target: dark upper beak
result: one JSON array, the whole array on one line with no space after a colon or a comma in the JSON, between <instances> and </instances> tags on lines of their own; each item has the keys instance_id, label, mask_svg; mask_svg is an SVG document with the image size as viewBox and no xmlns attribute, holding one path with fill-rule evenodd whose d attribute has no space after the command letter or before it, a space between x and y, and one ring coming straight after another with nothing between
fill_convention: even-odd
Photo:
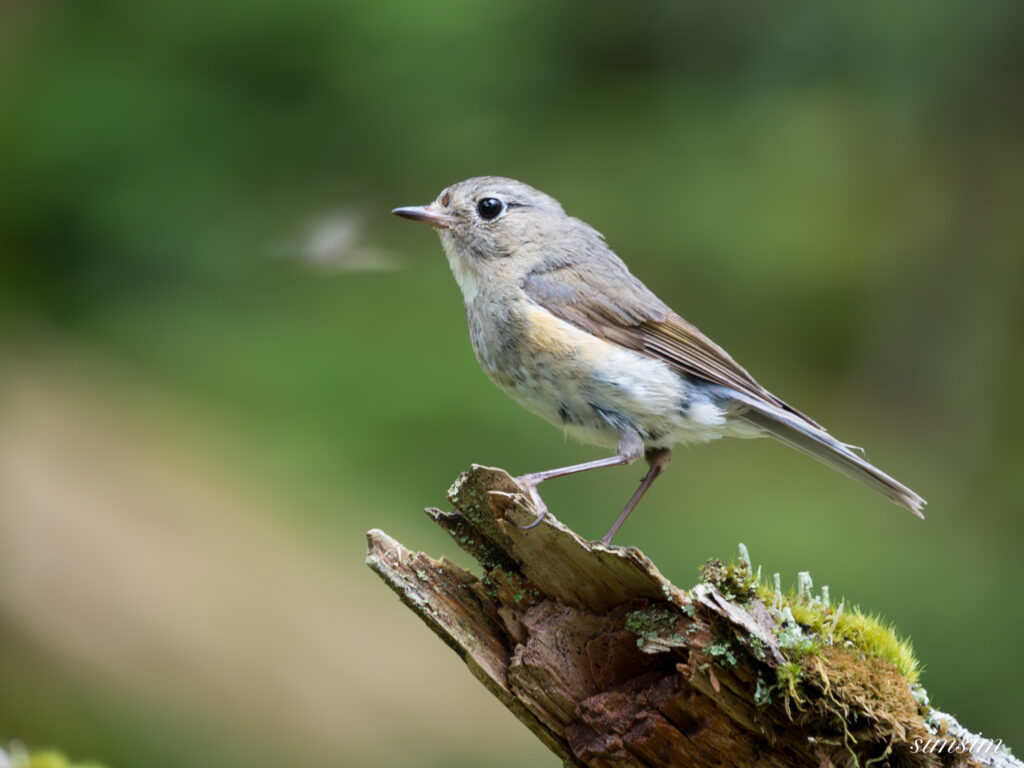
<instances>
[{"instance_id":1,"label":"dark upper beak","mask_svg":"<svg viewBox=\"0 0 1024 768\"><path fill-rule=\"evenodd\" d=\"M436 228L448 228L451 224L453 220L451 217L437 210L431 205L425 206L415 206L401 207L393 209L392 213L405 218L426 223Z\"/></svg>"}]
</instances>

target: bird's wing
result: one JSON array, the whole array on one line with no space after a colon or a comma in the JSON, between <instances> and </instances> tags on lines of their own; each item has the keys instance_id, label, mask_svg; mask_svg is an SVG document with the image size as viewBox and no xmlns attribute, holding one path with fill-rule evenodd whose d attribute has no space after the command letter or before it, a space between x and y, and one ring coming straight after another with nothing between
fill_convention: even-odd
<instances>
[{"instance_id":1,"label":"bird's wing","mask_svg":"<svg viewBox=\"0 0 1024 768\"><path fill-rule=\"evenodd\" d=\"M619 259L613 256L613 261L602 260L602 270L584 268L573 262L530 272L520 286L531 300L556 316L592 334L667 363L682 374L727 387L750 397L762 400L791 413L820 429L818 424L765 389L723 349L713 342L696 327L675 313L629 272Z\"/></svg>"}]
</instances>

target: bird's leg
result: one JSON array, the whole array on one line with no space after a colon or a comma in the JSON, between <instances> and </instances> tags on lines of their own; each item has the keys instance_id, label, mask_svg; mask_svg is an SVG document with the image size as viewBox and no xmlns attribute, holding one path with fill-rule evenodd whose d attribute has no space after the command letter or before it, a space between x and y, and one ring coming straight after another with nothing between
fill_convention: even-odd
<instances>
[{"instance_id":1,"label":"bird's leg","mask_svg":"<svg viewBox=\"0 0 1024 768\"><path fill-rule=\"evenodd\" d=\"M644 455L649 466L649 470L615 522L610 529L601 540L602 544L609 545L613 537L658 476L664 471L671 459L671 452L667 449L650 450Z\"/></svg>"},{"instance_id":2,"label":"bird's leg","mask_svg":"<svg viewBox=\"0 0 1024 768\"><path fill-rule=\"evenodd\" d=\"M538 526L548 514L548 509L537 490L538 485L547 480L599 468L631 464L643 455L644 448L641 436L634 430L621 433L615 456L544 471L532 473L515 478L516 482L526 490L538 513L537 517L531 524L520 527L525 530Z\"/></svg>"}]
</instances>

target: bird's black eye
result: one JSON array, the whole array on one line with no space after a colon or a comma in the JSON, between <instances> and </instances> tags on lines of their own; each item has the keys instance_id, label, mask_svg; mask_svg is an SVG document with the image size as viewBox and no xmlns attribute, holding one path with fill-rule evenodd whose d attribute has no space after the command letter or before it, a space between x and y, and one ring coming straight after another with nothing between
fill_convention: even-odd
<instances>
[{"instance_id":1,"label":"bird's black eye","mask_svg":"<svg viewBox=\"0 0 1024 768\"><path fill-rule=\"evenodd\" d=\"M488 220L493 219L501 213L504 207L503 203L499 199L492 197L485 197L478 201L477 210L482 219Z\"/></svg>"}]
</instances>

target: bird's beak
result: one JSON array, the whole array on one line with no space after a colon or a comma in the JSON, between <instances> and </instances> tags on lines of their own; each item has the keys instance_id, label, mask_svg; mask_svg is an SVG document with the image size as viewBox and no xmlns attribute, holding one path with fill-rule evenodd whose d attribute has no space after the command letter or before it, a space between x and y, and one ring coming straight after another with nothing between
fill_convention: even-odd
<instances>
[{"instance_id":1,"label":"bird's beak","mask_svg":"<svg viewBox=\"0 0 1024 768\"><path fill-rule=\"evenodd\" d=\"M405 218L426 223L435 228L449 228L453 221L451 217L437 210L431 205L425 206L415 206L401 207L393 209L392 213Z\"/></svg>"}]
</instances>

